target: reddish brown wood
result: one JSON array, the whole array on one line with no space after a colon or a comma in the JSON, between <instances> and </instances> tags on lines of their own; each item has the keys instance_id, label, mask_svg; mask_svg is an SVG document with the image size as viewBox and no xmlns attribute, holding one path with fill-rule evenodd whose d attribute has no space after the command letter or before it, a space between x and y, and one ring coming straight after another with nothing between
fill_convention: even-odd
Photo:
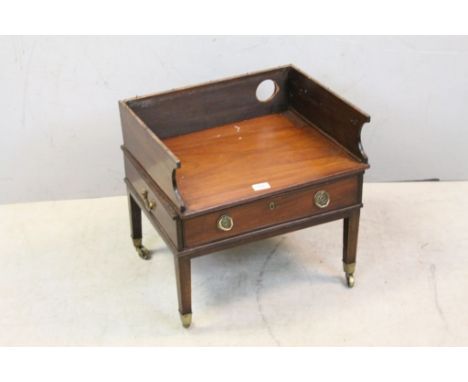
<instances>
[{"instance_id":1,"label":"reddish brown wood","mask_svg":"<svg viewBox=\"0 0 468 382\"><path fill-rule=\"evenodd\" d=\"M183 210L183 202L178 196L174 178L176 168L180 167L180 162L173 153L169 151L162 142L136 115L123 101L119 103L124 143L125 147L147 171L153 179L177 208Z\"/></svg>"},{"instance_id":2,"label":"reddish brown wood","mask_svg":"<svg viewBox=\"0 0 468 382\"><path fill-rule=\"evenodd\" d=\"M286 82L290 67L284 67L276 69L264 71L192 87L154 95L128 100L128 105L141 119L152 130L161 138L171 137L237 121L277 112L287 109L287 95ZM266 79L270 79L276 82L278 89L276 96L269 102L259 102L256 98L256 89L259 83Z\"/></svg>"},{"instance_id":3,"label":"reddish brown wood","mask_svg":"<svg viewBox=\"0 0 468 382\"><path fill-rule=\"evenodd\" d=\"M362 207L362 203L356 205L333 211L327 212L277 224L272 226L261 228L221 240L207 243L191 248L185 248L178 252L179 256L186 256L192 258L204 255L251 242L268 238L278 235L287 233L325 223L348 217L353 211Z\"/></svg>"},{"instance_id":4,"label":"reddish brown wood","mask_svg":"<svg viewBox=\"0 0 468 382\"><path fill-rule=\"evenodd\" d=\"M331 178L364 171L368 166L355 160L341 147L323 135L320 131L290 111L252 119L167 139L163 142L181 159L182 165L175 174L180 193L187 206L187 213L206 210L228 204L243 202L296 187ZM252 184L268 182L272 188L264 191L253 191Z\"/></svg>"},{"instance_id":5,"label":"reddish brown wood","mask_svg":"<svg viewBox=\"0 0 468 382\"><path fill-rule=\"evenodd\" d=\"M124 142L125 170L133 238L141 238L141 209L174 253L180 314L191 314L191 258L252 241L338 219L344 219L343 260L346 264L355 263L362 192L363 173L368 167L360 136L362 126L370 117L291 65L261 72L164 93L135 98L120 102L120 109ZM267 78L277 83L275 97L261 103L255 96L257 86ZM314 195L319 189L330 193L331 203L321 210L314 203ZM217 220L224 213L234 218L234 228L226 233L218 229ZM251 185L266 182L271 186L256 192ZM148 208L148 202L156 202L156 208ZM141 194L147 190L147 201Z\"/></svg>"},{"instance_id":6,"label":"reddish brown wood","mask_svg":"<svg viewBox=\"0 0 468 382\"><path fill-rule=\"evenodd\" d=\"M238 206L188 219L184 221L184 239L185 247L194 247L202 244L227 238L268 226L272 226L276 224L339 209L358 204L358 180L357 175L340 181L330 182L302 190L286 193L276 196L268 197ZM326 190L330 196L330 204L324 208L317 207L314 202L314 194L320 190ZM217 226L217 222L221 215L228 215L234 220L234 225L231 231L222 231ZM274 202L274 206L269 205Z\"/></svg>"},{"instance_id":7,"label":"reddish brown wood","mask_svg":"<svg viewBox=\"0 0 468 382\"><path fill-rule=\"evenodd\" d=\"M191 261L189 257L182 257L174 256L176 277L178 298L179 306L179 312L182 314L187 314L192 312L191 295Z\"/></svg>"},{"instance_id":8,"label":"reddish brown wood","mask_svg":"<svg viewBox=\"0 0 468 382\"><path fill-rule=\"evenodd\" d=\"M367 163L367 157L362 147L361 140L361 130L364 123L370 121L369 115L361 111L329 90L319 83L306 75L296 68L290 70L288 79L289 101L289 106L342 145L360 160Z\"/></svg>"},{"instance_id":9,"label":"reddish brown wood","mask_svg":"<svg viewBox=\"0 0 468 382\"><path fill-rule=\"evenodd\" d=\"M153 190L149 183L145 182L144 178L141 173L139 173L127 157L125 160L125 170L126 176L129 182L133 187L137 194L134 198L139 201L140 204L146 212L154 216L166 233L174 245L177 246L177 227L176 216L170 214L164 206L163 202ZM143 197L143 192L147 191L147 198L149 202L154 203L154 207L150 210L146 209L145 201Z\"/></svg>"},{"instance_id":10,"label":"reddish brown wood","mask_svg":"<svg viewBox=\"0 0 468 382\"><path fill-rule=\"evenodd\" d=\"M126 177L125 182L127 186L127 193L132 196L134 200L138 205L141 210L146 216L149 221L154 227L171 251L175 254L179 254L183 250L182 245L180 240L176 246L173 241L169 236L159 221L155 218L153 214L149 213L144 207L139 194L134 188ZM178 233L182 231L178 228ZM179 222L179 220L176 221Z\"/></svg>"},{"instance_id":11,"label":"reddish brown wood","mask_svg":"<svg viewBox=\"0 0 468 382\"><path fill-rule=\"evenodd\" d=\"M122 146L121 148L124 153L124 165L127 161L135 171L152 190L157 196L165 207L168 212L173 218L177 217L180 212L178 209L167 196L164 192L148 173L141 165L136 159L126 148Z\"/></svg>"},{"instance_id":12,"label":"reddish brown wood","mask_svg":"<svg viewBox=\"0 0 468 382\"><path fill-rule=\"evenodd\" d=\"M141 210L137 203L131 194L128 194L128 203L130 219L130 223L131 239L142 239L142 219Z\"/></svg>"},{"instance_id":13,"label":"reddish brown wood","mask_svg":"<svg viewBox=\"0 0 468 382\"><path fill-rule=\"evenodd\" d=\"M360 212L358 208L348 217L344 219L343 238L343 262L346 264L351 264L356 262L357 247L359 226Z\"/></svg>"}]
</instances>

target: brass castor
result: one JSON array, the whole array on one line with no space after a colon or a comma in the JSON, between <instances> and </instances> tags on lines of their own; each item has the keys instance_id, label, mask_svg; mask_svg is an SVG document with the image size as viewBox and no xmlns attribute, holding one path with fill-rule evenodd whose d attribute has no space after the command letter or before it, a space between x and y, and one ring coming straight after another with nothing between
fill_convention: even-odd
<instances>
[{"instance_id":1,"label":"brass castor","mask_svg":"<svg viewBox=\"0 0 468 382\"><path fill-rule=\"evenodd\" d=\"M149 250L142 245L142 239L133 239L134 246L137 252L140 257L141 258L145 260L149 260L151 259L151 255Z\"/></svg>"},{"instance_id":2,"label":"brass castor","mask_svg":"<svg viewBox=\"0 0 468 382\"><path fill-rule=\"evenodd\" d=\"M182 324L184 328L189 328L191 324L192 320L192 314L190 313L186 313L188 314L180 314L180 317Z\"/></svg>"},{"instance_id":3,"label":"brass castor","mask_svg":"<svg viewBox=\"0 0 468 382\"><path fill-rule=\"evenodd\" d=\"M355 284L354 274L355 268L356 263L351 263L349 264L343 263L343 268L345 273L347 285L349 288L353 288Z\"/></svg>"}]
</instances>

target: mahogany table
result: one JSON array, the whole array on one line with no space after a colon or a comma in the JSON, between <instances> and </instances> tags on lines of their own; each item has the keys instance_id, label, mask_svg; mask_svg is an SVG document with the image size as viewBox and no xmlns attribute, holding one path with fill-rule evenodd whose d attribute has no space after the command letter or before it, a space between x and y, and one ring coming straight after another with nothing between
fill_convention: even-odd
<instances>
[{"instance_id":1,"label":"mahogany table","mask_svg":"<svg viewBox=\"0 0 468 382\"><path fill-rule=\"evenodd\" d=\"M144 259L150 259L149 251L142 244L142 210L174 254L180 315L184 327L189 327L192 319L191 288L191 260L196 257L241 244L339 219L344 219L343 248L343 262L347 285L353 287L360 211L362 204L363 175L369 165L361 144L361 128L370 117L294 67L287 66L173 91L128 99L119 102L124 143L123 150L130 212L131 236L138 254Z\"/></svg>"}]
</instances>

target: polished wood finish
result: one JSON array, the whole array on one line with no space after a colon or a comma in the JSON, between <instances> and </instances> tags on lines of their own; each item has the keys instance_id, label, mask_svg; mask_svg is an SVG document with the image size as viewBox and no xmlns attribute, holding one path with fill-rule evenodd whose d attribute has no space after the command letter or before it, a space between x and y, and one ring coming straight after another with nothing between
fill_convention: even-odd
<instances>
[{"instance_id":1,"label":"polished wood finish","mask_svg":"<svg viewBox=\"0 0 468 382\"><path fill-rule=\"evenodd\" d=\"M141 210L133 196L129 192L128 197L128 204L130 219L130 224L131 238L135 240L136 239L142 239L142 217Z\"/></svg>"},{"instance_id":2,"label":"polished wood finish","mask_svg":"<svg viewBox=\"0 0 468 382\"><path fill-rule=\"evenodd\" d=\"M124 141L123 148L132 238L141 239L141 210L157 230L174 255L180 314L191 314L191 259L237 245L344 218L343 247L344 264L354 264L356 260L359 213L362 203L363 174L368 167L360 136L362 125L370 120L369 116L303 73L292 65L164 93L129 99L119 103ZM269 78L276 83L276 95L264 102L259 101L255 94L258 85ZM315 192L327 190L331 201L325 208L318 208L314 201ZM231 231L221 231L216 224L222 214L229 215L235 223ZM254 191L253 185L267 182L270 188ZM183 318L186 327L188 317Z\"/></svg>"},{"instance_id":3,"label":"polished wood finish","mask_svg":"<svg viewBox=\"0 0 468 382\"><path fill-rule=\"evenodd\" d=\"M200 256L241 245L255 241L269 238L321 224L349 217L353 211L362 207L362 203L334 211L325 212L311 216L281 223L251 231L246 232L238 235L200 245L192 248L185 248L176 254L181 257L186 256L192 258Z\"/></svg>"},{"instance_id":4,"label":"polished wood finish","mask_svg":"<svg viewBox=\"0 0 468 382\"><path fill-rule=\"evenodd\" d=\"M121 101L119 104L125 149L129 151L146 170L166 195L179 210L184 210L183 201L179 198L175 182L175 171L180 165L180 161L165 146L162 142L136 115L129 107L128 105Z\"/></svg>"},{"instance_id":5,"label":"polished wood finish","mask_svg":"<svg viewBox=\"0 0 468 382\"><path fill-rule=\"evenodd\" d=\"M168 235L166 231L159 221L150 213L146 210L139 194L126 177L125 181L127 188L127 193L133 197L133 199L137 204L140 209L145 215L149 221L157 231L166 244L173 253L178 255L182 253L182 245L180 240L176 246L173 241ZM182 231L178 223L177 227L178 233ZM178 240L182 236L178 235ZM180 220L177 219L177 222L180 223Z\"/></svg>"},{"instance_id":6,"label":"polished wood finish","mask_svg":"<svg viewBox=\"0 0 468 382\"><path fill-rule=\"evenodd\" d=\"M283 193L279 195L268 197L238 206L206 214L185 220L183 225L185 246L189 248L206 243L238 235L245 232L254 231L260 228L280 223L339 209L361 203L358 199L358 177L349 177L343 180L326 183L296 191ZM317 207L314 202L314 194L320 190L326 190L330 196L330 204L324 208ZM221 215L228 215L234 220L234 227L229 231L222 231L217 226L217 221Z\"/></svg>"},{"instance_id":7,"label":"polished wood finish","mask_svg":"<svg viewBox=\"0 0 468 382\"><path fill-rule=\"evenodd\" d=\"M295 68L290 71L288 79L289 99L289 106L300 114L309 121L338 142L361 161L367 164L367 157L362 147L361 140L361 131L363 124L370 121L369 115L361 111L300 71Z\"/></svg>"},{"instance_id":8,"label":"polished wood finish","mask_svg":"<svg viewBox=\"0 0 468 382\"><path fill-rule=\"evenodd\" d=\"M266 115L290 111L284 114L290 121L294 111L310 127L320 131L328 137L329 142L333 142L354 156L357 163L366 163L367 159L361 145L360 134L363 123L370 120L369 116L327 89L291 65L280 68L164 93L142 97L137 97L120 102L120 108L125 147L137 159L182 214L185 210L185 198L179 194L178 183L182 177L177 174L191 163L183 163L166 145L161 139L188 134L225 124L233 124ZM259 102L255 95L256 87L260 82L268 79L275 80L278 92L269 102Z\"/></svg>"},{"instance_id":9,"label":"polished wood finish","mask_svg":"<svg viewBox=\"0 0 468 382\"><path fill-rule=\"evenodd\" d=\"M317 129L292 112L285 112L280 114L273 114L200 131L164 140L167 147L178 156L183 164L176 172L176 178L180 194L185 202L188 213L207 210L221 206L255 199L261 196L278 193L295 187L346 174L353 174L364 171L368 166L356 160L340 146L329 139ZM262 191L254 191L252 185L267 181L272 188Z\"/></svg>"},{"instance_id":10,"label":"polished wood finish","mask_svg":"<svg viewBox=\"0 0 468 382\"><path fill-rule=\"evenodd\" d=\"M174 257L176 278L179 309L180 314L185 314L192 313L191 294L191 261L189 257Z\"/></svg>"},{"instance_id":11,"label":"polished wood finish","mask_svg":"<svg viewBox=\"0 0 468 382\"><path fill-rule=\"evenodd\" d=\"M357 246L359 225L360 215L360 209L357 209L348 217L344 219L343 232L343 264L352 264L356 262Z\"/></svg>"},{"instance_id":12,"label":"polished wood finish","mask_svg":"<svg viewBox=\"0 0 468 382\"><path fill-rule=\"evenodd\" d=\"M162 201L153 190L153 188L145 181L143 177L132 164L130 160L126 158L125 161L125 167L126 177L138 195L135 199L139 200L142 207L147 213L155 217L175 246L177 245L177 236L178 238L176 216L170 214L170 212L164 206ZM152 209L148 210L148 206L144 199L143 194L146 191L148 201L154 204Z\"/></svg>"},{"instance_id":13,"label":"polished wood finish","mask_svg":"<svg viewBox=\"0 0 468 382\"><path fill-rule=\"evenodd\" d=\"M190 133L212 127L281 111L287 109L287 87L286 83L290 67L286 67L209 83L193 87L150 96L136 98L128 101L128 105L149 128L161 139L178 135ZM256 89L258 84L265 79L270 79L276 82L278 91L275 97L269 102L259 102L256 98Z\"/></svg>"}]
</instances>

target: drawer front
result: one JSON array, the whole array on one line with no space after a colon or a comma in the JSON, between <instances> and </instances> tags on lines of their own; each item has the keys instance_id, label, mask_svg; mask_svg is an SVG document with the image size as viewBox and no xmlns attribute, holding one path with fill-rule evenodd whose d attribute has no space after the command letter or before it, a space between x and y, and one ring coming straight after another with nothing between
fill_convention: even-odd
<instances>
[{"instance_id":1,"label":"drawer front","mask_svg":"<svg viewBox=\"0 0 468 382\"><path fill-rule=\"evenodd\" d=\"M171 241L177 246L177 223L167 211L160 200L147 184L141 175L129 159L125 158L125 172L127 178L138 194L138 198L141 206L158 221L160 225L164 230Z\"/></svg>"},{"instance_id":2,"label":"drawer front","mask_svg":"<svg viewBox=\"0 0 468 382\"><path fill-rule=\"evenodd\" d=\"M302 190L286 193L227 209L188 219L184 221L184 244L187 248L230 237L257 229L322 213L346 207L360 203L359 177L355 176L343 180L327 183Z\"/></svg>"}]
</instances>

